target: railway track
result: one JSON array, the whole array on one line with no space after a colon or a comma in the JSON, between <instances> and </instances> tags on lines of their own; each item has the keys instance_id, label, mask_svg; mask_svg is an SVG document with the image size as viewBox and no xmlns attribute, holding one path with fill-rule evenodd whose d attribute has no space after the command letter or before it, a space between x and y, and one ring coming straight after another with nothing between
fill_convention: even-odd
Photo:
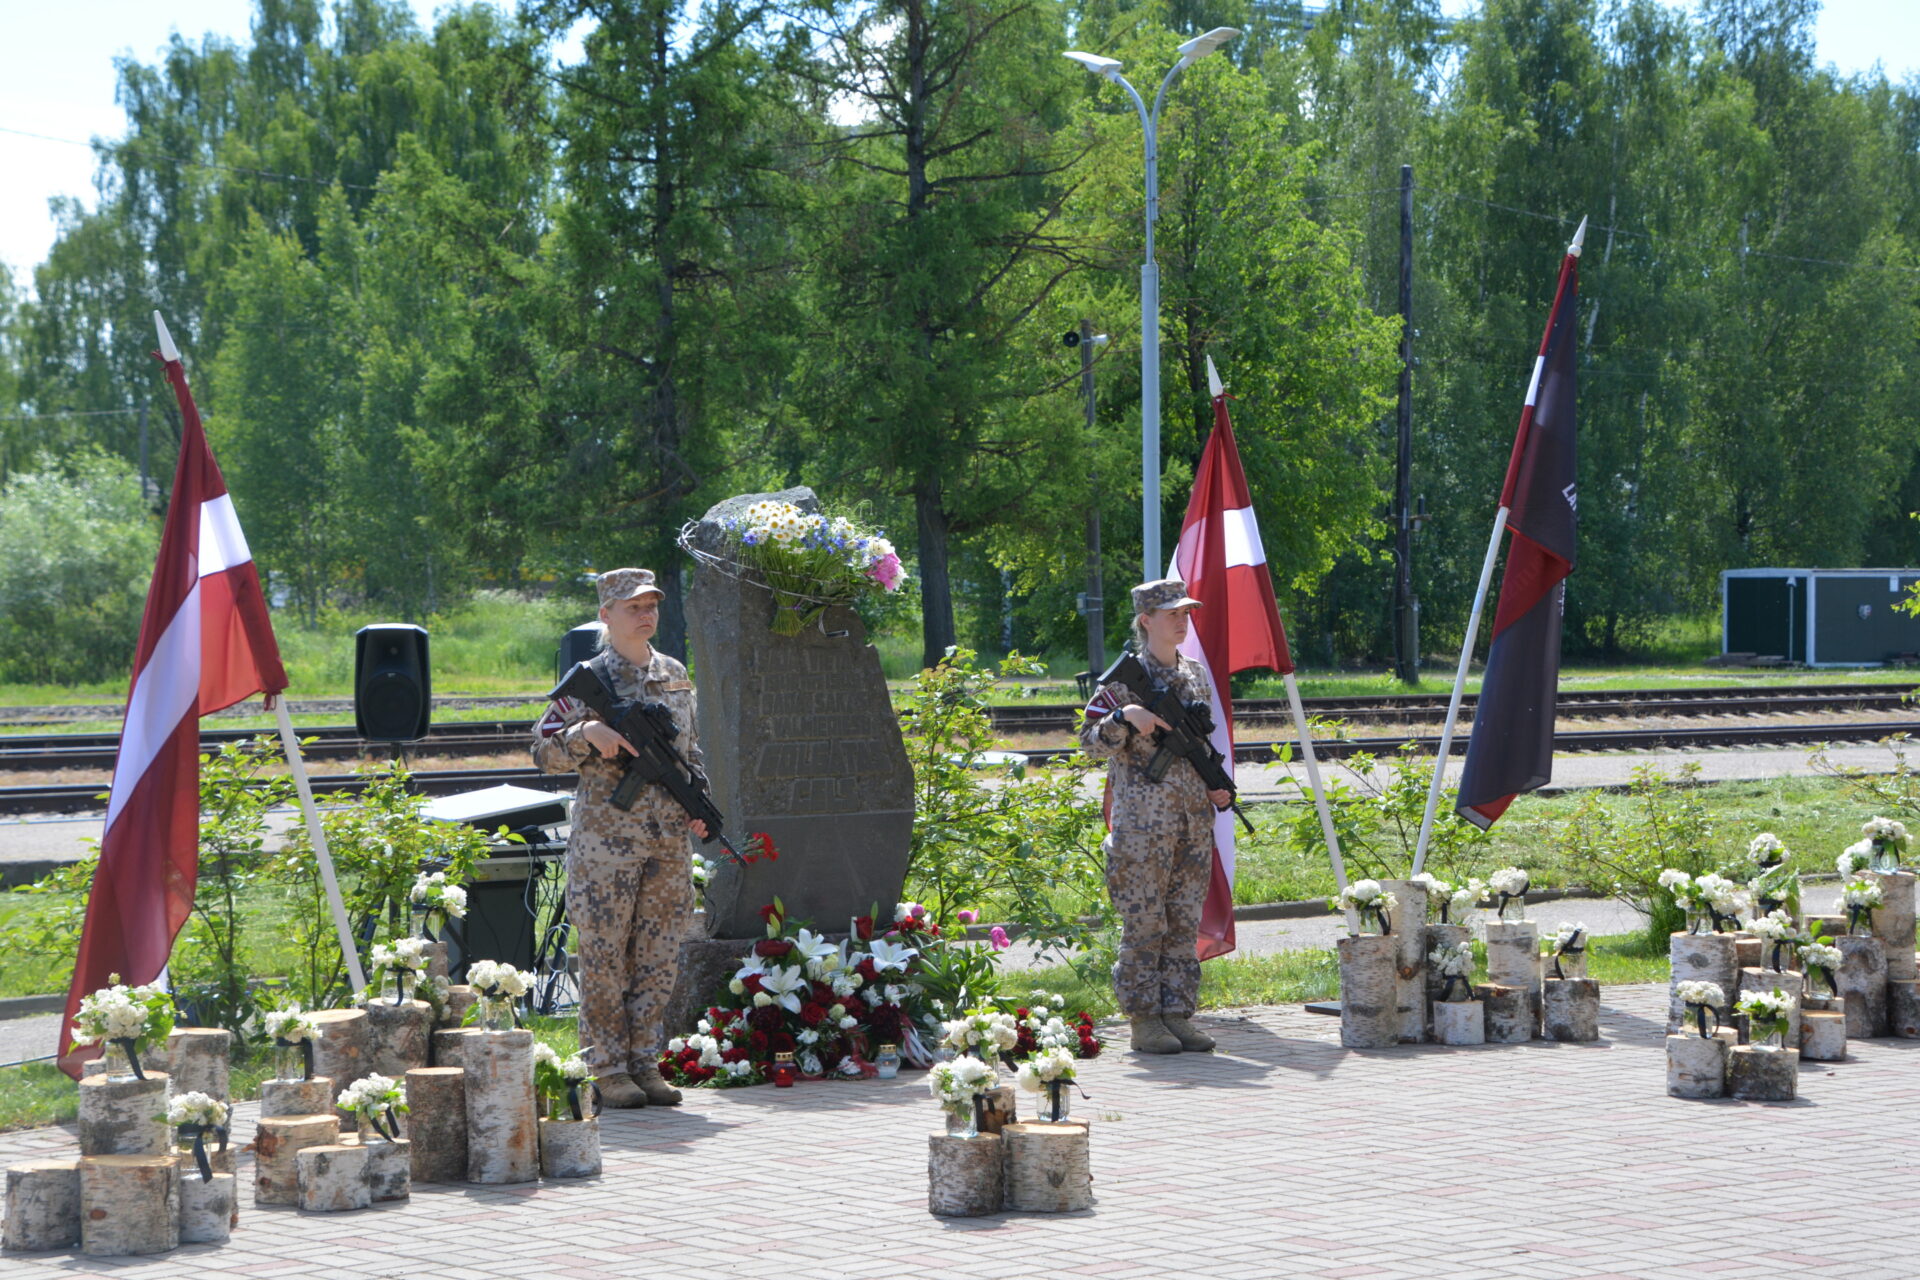
<instances>
[{"instance_id":1,"label":"railway track","mask_svg":"<svg viewBox=\"0 0 1920 1280\"><path fill-rule=\"evenodd\" d=\"M1814 723L1754 726L1722 726L1561 732L1555 735L1555 752L1640 751L1694 747L1719 749L1835 742L1874 741L1899 734L1920 736L1920 721L1882 722L1854 724ZM452 794L502 784L511 784L547 790L572 790L574 775L545 775L529 767L414 772L411 776L415 790L428 795ZM0 814L74 814L101 810L103 783L0 788ZM1381 757L1392 755L1410 742L1430 753L1438 749L1438 736L1316 737L1314 750L1321 759L1344 760L1363 753ZM1235 750L1236 762L1269 764L1291 747L1291 740L1240 743ZM326 795L356 792L363 784L356 775L315 775L312 780L316 793ZM1074 755L1074 747L1020 750L1031 763L1043 764ZM1452 744L1452 755L1463 755L1469 738L1462 732ZM525 729L519 729L513 741L524 742Z\"/></svg>"}]
</instances>

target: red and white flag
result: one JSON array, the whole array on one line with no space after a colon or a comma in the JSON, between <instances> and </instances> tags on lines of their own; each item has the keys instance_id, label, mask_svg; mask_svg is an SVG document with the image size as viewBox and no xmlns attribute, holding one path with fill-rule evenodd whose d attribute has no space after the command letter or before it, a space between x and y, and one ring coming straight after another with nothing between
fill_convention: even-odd
<instances>
[{"instance_id":1,"label":"red and white flag","mask_svg":"<svg viewBox=\"0 0 1920 1280\"><path fill-rule=\"evenodd\" d=\"M1201 601L1181 651L1206 669L1213 692L1213 746L1223 755L1230 776L1234 773L1229 675L1249 669L1270 669L1285 675L1294 669L1280 619L1254 511L1232 431L1224 388L1209 356L1208 372L1215 424L1202 455L1170 574L1186 582L1188 594ZM1223 956L1235 948L1232 887L1235 855L1235 816L1229 809L1215 817L1215 860L1196 945L1201 960Z\"/></svg>"},{"instance_id":2,"label":"red and white flag","mask_svg":"<svg viewBox=\"0 0 1920 1280\"><path fill-rule=\"evenodd\" d=\"M209 447L178 353L169 350L162 360L182 415L182 441L167 516L143 617L100 851L58 1047L61 1068L74 1076L100 1048L71 1049L72 1022L80 1000L117 974L130 985L154 981L164 971L175 937L191 912L197 876L199 797L199 719L258 693L278 693L288 685L257 574L220 471Z\"/></svg>"}]
</instances>

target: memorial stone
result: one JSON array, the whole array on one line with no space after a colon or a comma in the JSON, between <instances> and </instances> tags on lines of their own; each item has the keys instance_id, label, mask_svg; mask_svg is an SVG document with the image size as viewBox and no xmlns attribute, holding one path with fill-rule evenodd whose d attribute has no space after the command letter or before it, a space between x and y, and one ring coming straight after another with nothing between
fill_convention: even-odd
<instances>
[{"instance_id":1,"label":"memorial stone","mask_svg":"<svg viewBox=\"0 0 1920 1280\"><path fill-rule=\"evenodd\" d=\"M913 815L912 772L878 658L856 613L833 606L798 636L777 635L769 628L776 604L757 574L731 563L731 546L721 523L764 499L786 501L809 513L820 509L812 490L802 487L776 493L740 495L715 505L688 531L687 544L698 560L687 604L689 637L698 688L699 736L714 797L737 843L753 832L766 832L782 856L741 867L722 856L707 889L707 933L723 940L761 935L760 909L778 895L791 916L833 931L875 905L889 916L904 883Z\"/></svg>"}]
</instances>

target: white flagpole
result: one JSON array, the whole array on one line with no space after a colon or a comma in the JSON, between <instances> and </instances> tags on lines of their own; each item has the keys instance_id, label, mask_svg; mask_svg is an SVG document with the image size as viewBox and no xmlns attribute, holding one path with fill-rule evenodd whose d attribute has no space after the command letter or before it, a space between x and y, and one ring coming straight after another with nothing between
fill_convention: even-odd
<instances>
[{"instance_id":1,"label":"white flagpole","mask_svg":"<svg viewBox=\"0 0 1920 1280\"><path fill-rule=\"evenodd\" d=\"M1492 572L1510 509L1503 505L1497 512L1462 647L1455 681L1437 752L1433 776L1420 830L1411 874L1418 875L1422 870L1447 766L1465 681L1477 637L1477 630L1488 591Z\"/></svg>"},{"instance_id":2,"label":"white flagpole","mask_svg":"<svg viewBox=\"0 0 1920 1280\"><path fill-rule=\"evenodd\" d=\"M297 738L283 696L271 696L277 716L279 731L285 754L291 769L343 955L355 994L361 992L367 986L338 885L333 863L316 807Z\"/></svg>"},{"instance_id":3,"label":"white flagpole","mask_svg":"<svg viewBox=\"0 0 1920 1280\"><path fill-rule=\"evenodd\" d=\"M1288 672L1283 677L1290 707L1295 724L1311 786L1315 804L1328 850L1338 889L1344 890L1348 883L1337 835L1326 799L1322 779L1294 673Z\"/></svg>"}]
</instances>

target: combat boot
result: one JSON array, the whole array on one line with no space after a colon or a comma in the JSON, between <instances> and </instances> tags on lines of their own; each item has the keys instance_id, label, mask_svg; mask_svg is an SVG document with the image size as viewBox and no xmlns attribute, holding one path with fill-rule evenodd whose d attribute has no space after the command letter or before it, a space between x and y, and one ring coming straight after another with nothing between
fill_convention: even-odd
<instances>
[{"instance_id":1,"label":"combat boot","mask_svg":"<svg viewBox=\"0 0 1920 1280\"><path fill-rule=\"evenodd\" d=\"M601 1105L608 1108L641 1108L648 1104L649 1097L627 1072L615 1072L599 1078L597 1082Z\"/></svg>"},{"instance_id":2,"label":"combat boot","mask_svg":"<svg viewBox=\"0 0 1920 1280\"><path fill-rule=\"evenodd\" d=\"M646 1105L669 1106L678 1105L682 1100L682 1093L668 1084L662 1076L657 1066L648 1066L633 1075L632 1082L644 1095Z\"/></svg>"},{"instance_id":3,"label":"combat boot","mask_svg":"<svg viewBox=\"0 0 1920 1280\"><path fill-rule=\"evenodd\" d=\"M1186 1016L1172 1014L1162 1014L1160 1020L1168 1032L1178 1040L1183 1050L1195 1052L1210 1051L1216 1047L1216 1042L1212 1037L1194 1027Z\"/></svg>"},{"instance_id":4,"label":"combat boot","mask_svg":"<svg viewBox=\"0 0 1920 1280\"><path fill-rule=\"evenodd\" d=\"M1167 1030L1159 1014L1130 1016L1130 1046L1133 1051L1155 1054L1176 1054L1182 1051L1182 1042Z\"/></svg>"}]
</instances>

